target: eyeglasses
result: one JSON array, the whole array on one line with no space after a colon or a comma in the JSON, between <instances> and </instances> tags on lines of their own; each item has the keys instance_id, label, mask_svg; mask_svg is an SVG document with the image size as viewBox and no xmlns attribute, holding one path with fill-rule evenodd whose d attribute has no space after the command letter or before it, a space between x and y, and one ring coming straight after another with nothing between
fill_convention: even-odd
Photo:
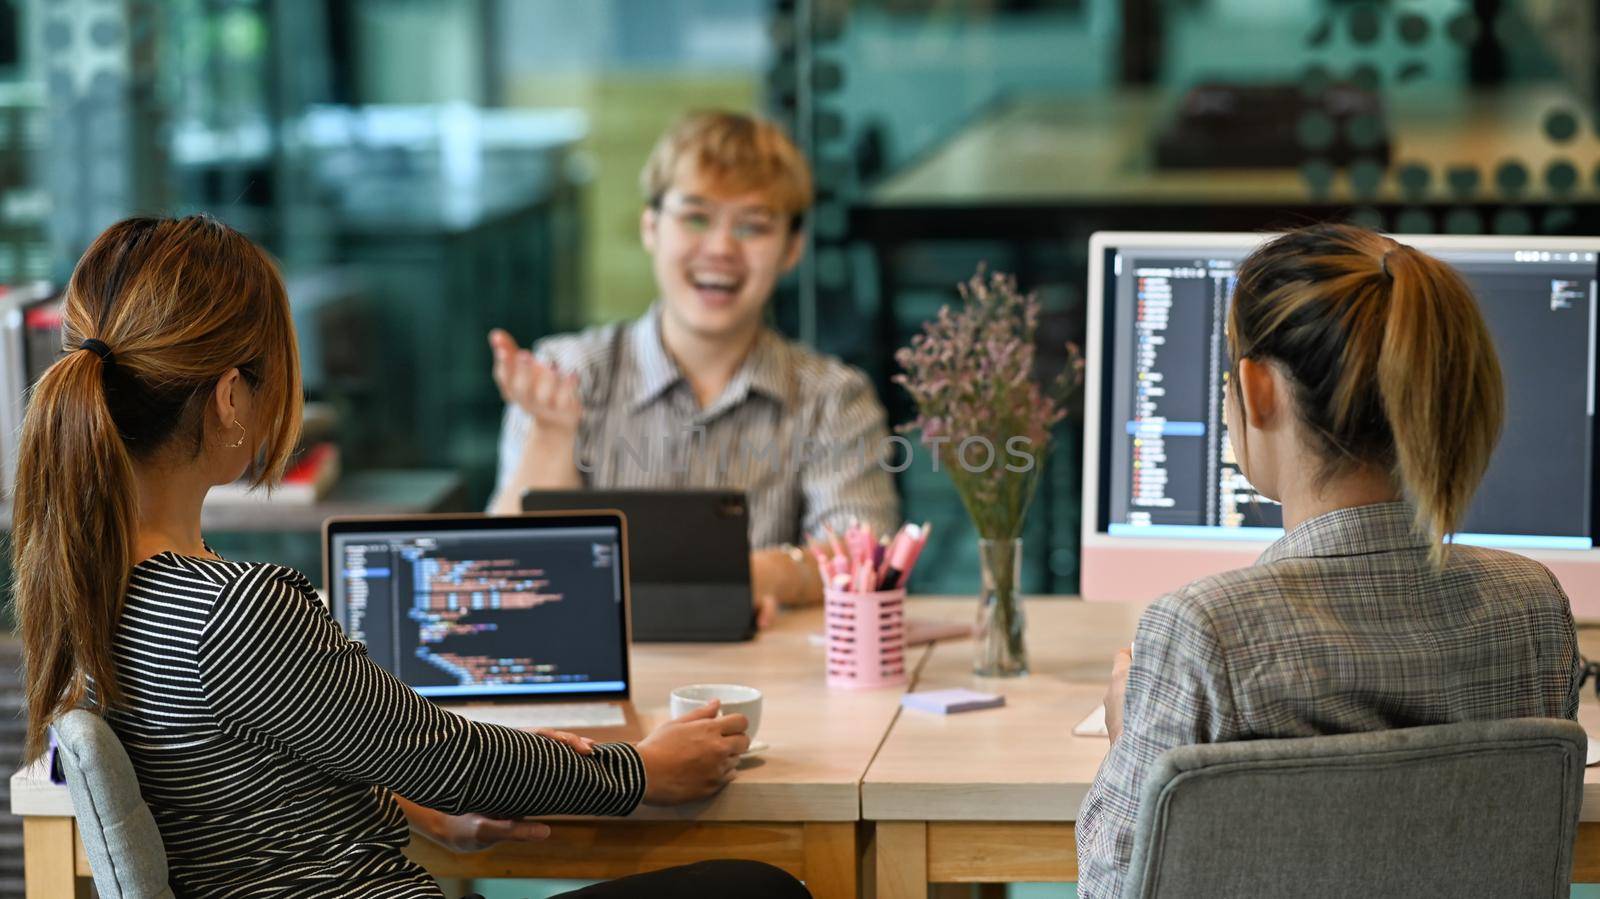
<instances>
[{"instance_id":1,"label":"eyeglasses","mask_svg":"<svg viewBox=\"0 0 1600 899\"><path fill-rule=\"evenodd\" d=\"M679 203L675 204L657 204L659 209L689 235L699 238L709 233L724 221L730 219L729 232L733 238L741 243L751 243L769 239L777 235L781 228L781 222L774 216L768 213L742 211L729 213L720 212L713 207Z\"/></svg>"}]
</instances>

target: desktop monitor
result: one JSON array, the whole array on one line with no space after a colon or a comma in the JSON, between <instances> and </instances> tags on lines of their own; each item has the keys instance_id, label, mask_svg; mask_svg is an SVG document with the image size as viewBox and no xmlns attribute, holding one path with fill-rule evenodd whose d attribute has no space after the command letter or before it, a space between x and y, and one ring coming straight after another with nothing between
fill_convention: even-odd
<instances>
[{"instance_id":1,"label":"desktop monitor","mask_svg":"<svg viewBox=\"0 0 1600 899\"><path fill-rule=\"evenodd\" d=\"M1238 233L1097 233L1091 237L1081 593L1089 600L1149 599L1209 574L1249 565L1282 531L1281 507L1257 494L1239 469L1222 420L1223 377L1229 367L1224 323L1239 263L1271 235ZM1595 476L1596 286L1600 238L1395 236L1457 268L1471 285L1495 342L1506 386L1506 426L1457 541L1513 550L1545 562L1561 580L1579 613L1600 614L1600 570Z\"/></svg>"},{"instance_id":2,"label":"desktop monitor","mask_svg":"<svg viewBox=\"0 0 1600 899\"><path fill-rule=\"evenodd\" d=\"M18 286L0 286L0 482L7 500L13 494L18 444L29 389L62 354L62 327L63 299L58 290L45 282Z\"/></svg>"}]
</instances>

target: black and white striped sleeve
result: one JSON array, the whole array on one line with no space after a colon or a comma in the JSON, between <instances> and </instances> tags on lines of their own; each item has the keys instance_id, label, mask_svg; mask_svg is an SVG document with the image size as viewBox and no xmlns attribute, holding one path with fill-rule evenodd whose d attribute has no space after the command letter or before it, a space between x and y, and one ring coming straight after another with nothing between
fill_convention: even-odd
<instances>
[{"instance_id":1,"label":"black and white striped sleeve","mask_svg":"<svg viewBox=\"0 0 1600 899\"><path fill-rule=\"evenodd\" d=\"M467 721L432 704L370 660L361 644L348 640L314 595L295 583L304 579L285 568L254 565L222 588L196 649L203 694L224 733L292 755L337 777L388 787L415 802L451 814L473 812L500 818L555 814L626 815L640 802L644 789L643 765L633 746L603 743L587 758L556 741L507 728Z\"/></svg>"}]
</instances>

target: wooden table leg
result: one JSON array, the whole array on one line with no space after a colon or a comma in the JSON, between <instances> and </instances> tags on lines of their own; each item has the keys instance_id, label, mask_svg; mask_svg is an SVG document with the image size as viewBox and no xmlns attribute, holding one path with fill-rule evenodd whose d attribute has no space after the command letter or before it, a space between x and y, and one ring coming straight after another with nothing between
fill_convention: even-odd
<instances>
[{"instance_id":1,"label":"wooden table leg","mask_svg":"<svg viewBox=\"0 0 1600 899\"><path fill-rule=\"evenodd\" d=\"M804 825L805 884L815 899L858 899L860 878L860 854L857 823L853 822L809 823Z\"/></svg>"},{"instance_id":2,"label":"wooden table leg","mask_svg":"<svg viewBox=\"0 0 1600 899\"><path fill-rule=\"evenodd\" d=\"M1591 883L1600 882L1600 822L1582 821L1578 824L1573 854L1573 870L1571 879L1573 883Z\"/></svg>"},{"instance_id":3,"label":"wooden table leg","mask_svg":"<svg viewBox=\"0 0 1600 899\"><path fill-rule=\"evenodd\" d=\"M51 817L23 816L25 896L29 899L60 899L76 896L74 819L67 817Z\"/></svg>"},{"instance_id":4,"label":"wooden table leg","mask_svg":"<svg viewBox=\"0 0 1600 899\"><path fill-rule=\"evenodd\" d=\"M888 821L876 823L875 846L875 868L878 899L927 899L928 891L927 847L927 825L923 822Z\"/></svg>"}]
</instances>

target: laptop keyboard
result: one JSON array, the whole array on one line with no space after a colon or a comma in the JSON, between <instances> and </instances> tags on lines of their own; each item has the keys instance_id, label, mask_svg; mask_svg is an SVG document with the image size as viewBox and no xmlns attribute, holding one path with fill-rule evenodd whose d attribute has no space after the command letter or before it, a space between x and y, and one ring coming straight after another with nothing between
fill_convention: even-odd
<instances>
[{"instance_id":1,"label":"laptop keyboard","mask_svg":"<svg viewBox=\"0 0 1600 899\"><path fill-rule=\"evenodd\" d=\"M623 726L627 720L621 706L613 703L584 703L555 705L474 705L451 707L452 711L474 721L521 729L535 729L542 728L572 730Z\"/></svg>"}]
</instances>

